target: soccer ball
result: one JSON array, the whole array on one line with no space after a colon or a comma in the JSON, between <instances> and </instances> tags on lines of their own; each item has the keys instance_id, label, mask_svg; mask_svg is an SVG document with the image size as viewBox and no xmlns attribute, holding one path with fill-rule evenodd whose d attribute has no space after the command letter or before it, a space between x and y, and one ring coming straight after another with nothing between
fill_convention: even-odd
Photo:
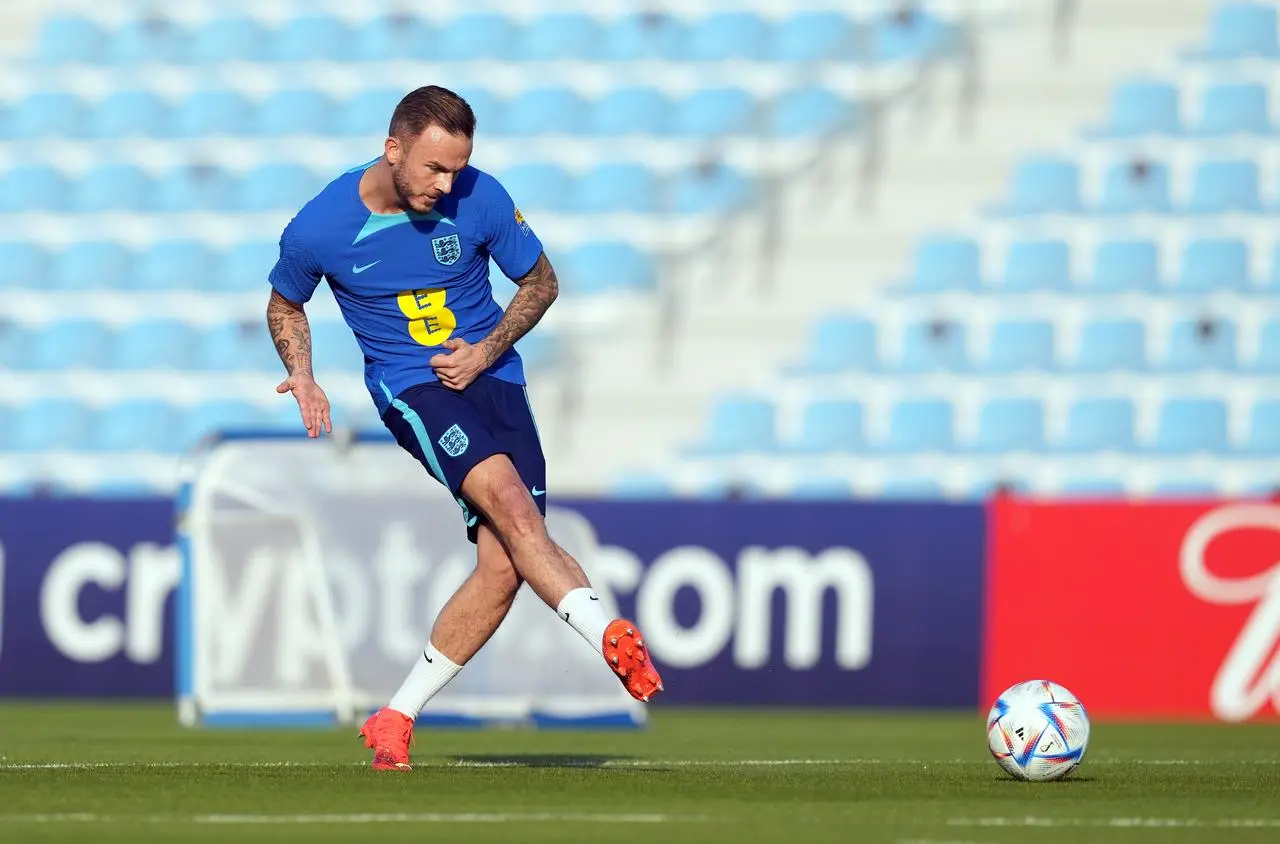
<instances>
[{"instance_id":1,"label":"soccer ball","mask_svg":"<svg viewBox=\"0 0 1280 844\"><path fill-rule=\"evenodd\" d=\"M989 748L996 761L1004 770L1017 779L1041 782L1060 779L1071 773L1080 763L1088 745L1090 725L1084 705L1063 686L1046 680L1033 680L1013 685L999 696L988 714L987 729Z\"/></svg>"}]
</instances>

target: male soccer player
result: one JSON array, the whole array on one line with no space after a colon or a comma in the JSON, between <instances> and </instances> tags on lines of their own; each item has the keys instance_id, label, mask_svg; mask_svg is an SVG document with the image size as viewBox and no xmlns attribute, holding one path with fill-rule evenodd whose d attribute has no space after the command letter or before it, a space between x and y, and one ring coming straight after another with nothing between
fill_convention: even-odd
<instances>
[{"instance_id":1,"label":"male soccer player","mask_svg":"<svg viewBox=\"0 0 1280 844\"><path fill-rule=\"evenodd\" d=\"M549 537L544 521L547 494L544 456L527 397L522 361L512 345L535 326L557 296L558 281L539 240L503 188L493 177L470 166L475 126L474 112L460 96L439 86L428 86L409 92L394 110L382 157L339 176L303 207L281 234L279 260L270 273L269 330L289 376L276 390L293 394L310 437L331 431L330 406L312 371L310 330L303 307L324 277L364 354L366 384L388 430L456 498L478 556L475 569L438 615L423 653L389 703L370 717L360 730L377 770L407 770L414 721L429 699L446 685L495 632L524 582L602 655L633 697L646 701L663 687L634 623L608 617L580 565ZM487 273L490 257L519 288L505 311L495 302Z\"/></svg>"}]
</instances>

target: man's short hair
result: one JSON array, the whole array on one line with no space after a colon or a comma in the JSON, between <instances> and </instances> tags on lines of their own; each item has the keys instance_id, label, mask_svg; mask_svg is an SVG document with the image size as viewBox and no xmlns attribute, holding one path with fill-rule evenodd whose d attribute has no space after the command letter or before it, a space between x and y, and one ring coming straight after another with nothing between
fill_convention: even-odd
<instances>
[{"instance_id":1,"label":"man's short hair","mask_svg":"<svg viewBox=\"0 0 1280 844\"><path fill-rule=\"evenodd\" d=\"M473 138L476 125L475 115L469 104L460 96L454 92L439 86L430 85L413 90L399 102L390 120L389 135L403 141L411 142L417 139L428 126L435 125L450 134Z\"/></svg>"}]
</instances>

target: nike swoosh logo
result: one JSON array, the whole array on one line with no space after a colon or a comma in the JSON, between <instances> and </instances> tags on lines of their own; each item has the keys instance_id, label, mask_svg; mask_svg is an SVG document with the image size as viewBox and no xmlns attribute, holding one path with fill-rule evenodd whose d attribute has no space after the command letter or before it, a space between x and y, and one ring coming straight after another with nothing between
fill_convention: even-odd
<instances>
[{"instance_id":1,"label":"nike swoosh logo","mask_svg":"<svg viewBox=\"0 0 1280 844\"><path fill-rule=\"evenodd\" d=\"M546 494L546 490L539 490L535 485L531 491L533 497L541 496Z\"/></svg>"},{"instance_id":2,"label":"nike swoosh logo","mask_svg":"<svg viewBox=\"0 0 1280 844\"><path fill-rule=\"evenodd\" d=\"M353 266L353 273L358 274L362 273L367 270L379 263L380 263L381 259L362 266Z\"/></svg>"},{"instance_id":3,"label":"nike swoosh logo","mask_svg":"<svg viewBox=\"0 0 1280 844\"><path fill-rule=\"evenodd\" d=\"M589 596L589 600L595 601L599 601L599 600L598 596Z\"/></svg>"},{"instance_id":4,"label":"nike swoosh logo","mask_svg":"<svg viewBox=\"0 0 1280 844\"><path fill-rule=\"evenodd\" d=\"M424 652L423 656L425 660L429 663L433 663L434 661L433 659Z\"/></svg>"}]
</instances>

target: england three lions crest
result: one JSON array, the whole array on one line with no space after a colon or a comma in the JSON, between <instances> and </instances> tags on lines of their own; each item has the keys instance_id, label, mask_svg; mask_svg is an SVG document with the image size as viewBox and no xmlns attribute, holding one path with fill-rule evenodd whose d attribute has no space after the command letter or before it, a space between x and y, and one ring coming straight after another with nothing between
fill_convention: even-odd
<instances>
[{"instance_id":1,"label":"england three lions crest","mask_svg":"<svg viewBox=\"0 0 1280 844\"><path fill-rule=\"evenodd\" d=\"M458 234L453 234L445 237L434 238L431 242L435 258L442 265L454 265L459 259L462 251Z\"/></svg>"}]
</instances>

